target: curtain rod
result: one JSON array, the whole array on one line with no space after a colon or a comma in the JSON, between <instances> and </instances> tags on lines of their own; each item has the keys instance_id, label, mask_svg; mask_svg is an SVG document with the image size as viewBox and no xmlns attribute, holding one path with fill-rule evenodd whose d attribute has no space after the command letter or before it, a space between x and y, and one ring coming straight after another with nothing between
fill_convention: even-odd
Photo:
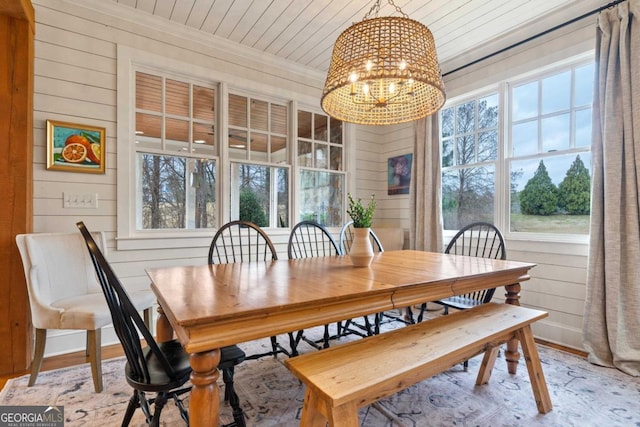
<instances>
[{"instance_id":1,"label":"curtain rod","mask_svg":"<svg viewBox=\"0 0 640 427\"><path fill-rule=\"evenodd\" d=\"M626 0L616 0L584 14L551 28L501 49L450 71L443 74L443 77L459 71L466 68L516 47L540 37L578 21L607 9L611 8Z\"/></svg>"}]
</instances>

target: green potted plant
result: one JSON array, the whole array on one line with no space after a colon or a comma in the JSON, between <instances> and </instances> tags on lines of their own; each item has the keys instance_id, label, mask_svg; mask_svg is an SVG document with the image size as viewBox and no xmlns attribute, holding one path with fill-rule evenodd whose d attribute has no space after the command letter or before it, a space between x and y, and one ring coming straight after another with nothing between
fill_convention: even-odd
<instances>
[{"instance_id":1,"label":"green potted plant","mask_svg":"<svg viewBox=\"0 0 640 427\"><path fill-rule=\"evenodd\" d=\"M357 267L368 267L372 262L374 255L373 250L369 236L376 205L375 196L373 193L366 208L359 197L356 201L349 192L348 195L349 206L347 212L353 221L354 233L354 237L349 254L353 265Z\"/></svg>"},{"instance_id":2,"label":"green potted plant","mask_svg":"<svg viewBox=\"0 0 640 427\"><path fill-rule=\"evenodd\" d=\"M375 196L373 193L366 208L363 206L361 197L355 200L349 192L348 194L349 206L347 213L353 221L354 228L370 228L372 223L374 213L376 206Z\"/></svg>"}]
</instances>

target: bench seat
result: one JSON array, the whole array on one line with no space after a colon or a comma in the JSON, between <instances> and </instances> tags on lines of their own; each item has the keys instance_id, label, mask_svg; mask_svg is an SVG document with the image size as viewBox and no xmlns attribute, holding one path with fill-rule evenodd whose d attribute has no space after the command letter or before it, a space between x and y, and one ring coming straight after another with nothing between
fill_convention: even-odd
<instances>
[{"instance_id":1,"label":"bench seat","mask_svg":"<svg viewBox=\"0 0 640 427\"><path fill-rule=\"evenodd\" d=\"M285 360L285 364L306 386L301 426L324 426L328 420L330 426L358 427L358 408L395 393L481 353L485 353L476 381L476 385L487 384L498 353L499 345L513 338L520 340L538 410L541 414L549 412L552 406L530 325L534 322L547 316L546 312L505 304L490 303L352 342Z\"/></svg>"}]
</instances>

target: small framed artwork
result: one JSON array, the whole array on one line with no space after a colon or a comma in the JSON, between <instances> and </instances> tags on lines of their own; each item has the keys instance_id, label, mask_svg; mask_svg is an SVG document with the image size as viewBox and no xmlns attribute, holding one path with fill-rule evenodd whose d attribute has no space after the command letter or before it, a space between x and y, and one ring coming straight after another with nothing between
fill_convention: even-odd
<instances>
[{"instance_id":1,"label":"small framed artwork","mask_svg":"<svg viewBox=\"0 0 640 427\"><path fill-rule=\"evenodd\" d=\"M405 194L409 194L411 176L412 158L412 153L394 157L388 159L388 195Z\"/></svg>"},{"instance_id":2,"label":"small framed artwork","mask_svg":"<svg viewBox=\"0 0 640 427\"><path fill-rule=\"evenodd\" d=\"M47 120L47 170L54 170L91 173L105 173L105 157L106 149L105 128L57 121Z\"/></svg>"}]
</instances>

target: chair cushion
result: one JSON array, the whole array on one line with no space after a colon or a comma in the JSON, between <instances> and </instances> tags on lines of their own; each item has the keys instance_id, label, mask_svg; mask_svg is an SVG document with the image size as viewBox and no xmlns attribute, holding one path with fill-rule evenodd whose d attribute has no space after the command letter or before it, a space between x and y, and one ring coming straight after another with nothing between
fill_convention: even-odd
<instances>
[{"instance_id":1,"label":"chair cushion","mask_svg":"<svg viewBox=\"0 0 640 427\"><path fill-rule=\"evenodd\" d=\"M94 330L103 327L112 323L111 315L107 305L103 293L97 294L87 294L61 299L53 302L51 306L63 310L60 315L58 326L48 326L49 329L85 329ZM155 300L153 293L149 290L139 290L127 293L137 310L141 311L152 306Z\"/></svg>"}]
</instances>

